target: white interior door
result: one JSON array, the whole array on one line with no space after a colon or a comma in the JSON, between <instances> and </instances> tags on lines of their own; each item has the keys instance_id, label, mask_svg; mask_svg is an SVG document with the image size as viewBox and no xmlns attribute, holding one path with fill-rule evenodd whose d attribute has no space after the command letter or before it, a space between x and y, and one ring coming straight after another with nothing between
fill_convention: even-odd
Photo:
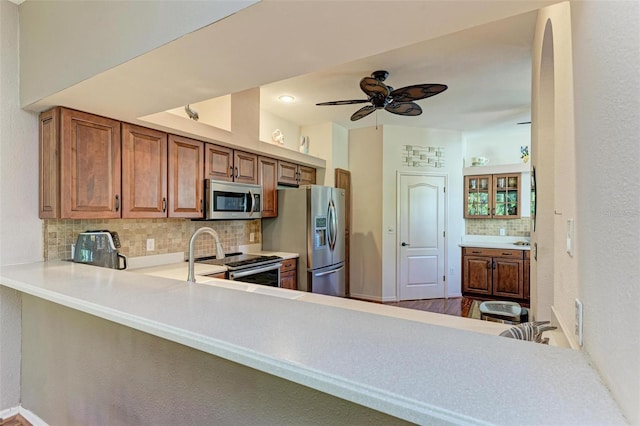
<instances>
[{"instance_id":1,"label":"white interior door","mask_svg":"<svg viewBox=\"0 0 640 426\"><path fill-rule=\"evenodd\" d=\"M445 284L444 280L446 260L445 240L445 188L446 180L445 176L432 176L420 174L400 173L398 185L399 197L398 207L399 267L398 294L399 300L413 300L418 299L445 298Z\"/></svg>"}]
</instances>

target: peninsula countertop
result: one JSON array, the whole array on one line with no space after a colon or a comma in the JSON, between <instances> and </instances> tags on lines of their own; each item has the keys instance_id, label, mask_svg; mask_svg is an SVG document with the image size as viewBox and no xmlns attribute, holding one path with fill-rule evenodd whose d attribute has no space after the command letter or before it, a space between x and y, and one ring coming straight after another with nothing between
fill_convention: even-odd
<instances>
[{"instance_id":1,"label":"peninsula countertop","mask_svg":"<svg viewBox=\"0 0 640 426\"><path fill-rule=\"evenodd\" d=\"M16 290L152 334L416 423L448 422L455 424L511 424L515 421L525 424L624 424L624 419L607 389L581 352L432 324L416 312L413 320L392 314L406 309L379 305L379 312L369 303L283 289L270 289L270 294L225 287L225 283L189 284L184 281L60 261L53 261L1 267L0 284ZM456 317L457 321L478 321Z\"/></svg>"}]
</instances>

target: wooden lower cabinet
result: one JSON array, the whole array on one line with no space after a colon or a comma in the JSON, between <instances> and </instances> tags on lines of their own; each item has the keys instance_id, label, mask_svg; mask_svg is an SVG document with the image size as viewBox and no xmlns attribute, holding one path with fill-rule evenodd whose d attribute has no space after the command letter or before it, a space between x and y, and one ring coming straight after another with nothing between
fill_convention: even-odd
<instances>
[{"instance_id":1,"label":"wooden lower cabinet","mask_svg":"<svg viewBox=\"0 0 640 426\"><path fill-rule=\"evenodd\" d=\"M528 271L529 261L525 259L525 252L528 256L528 251L520 250L508 250L477 248L463 248L462 263L462 289L463 295L474 295L484 297L493 297L503 299L512 299L528 301L529 297L529 276ZM526 275L525 272L525 261L526 263Z\"/></svg>"},{"instance_id":2,"label":"wooden lower cabinet","mask_svg":"<svg viewBox=\"0 0 640 426\"><path fill-rule=\"evenodd\" d=\"M282 265L280 271L280 287L288 289L297 289L297 259L295 258L283 260Z\"/></svg>"}]
</instances>

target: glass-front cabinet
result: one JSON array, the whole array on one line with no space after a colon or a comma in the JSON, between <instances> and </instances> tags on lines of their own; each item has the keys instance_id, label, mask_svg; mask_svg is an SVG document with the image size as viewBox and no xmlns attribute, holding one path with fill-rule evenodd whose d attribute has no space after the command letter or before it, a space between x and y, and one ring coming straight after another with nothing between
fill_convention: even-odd
<instances>
[{"instance_id":1,"label":"glass-front cabinet","mask_svg":"<svg viewBox=\"0 0 640 426\"><path fill-rule=\"evenodd\" d=\"M486 175L465 176L465 218L500 218L504 219L513 218L519 218L521 214L520 209L520 192L521 174L514 174Z\"/></svg>"}]
</instances>

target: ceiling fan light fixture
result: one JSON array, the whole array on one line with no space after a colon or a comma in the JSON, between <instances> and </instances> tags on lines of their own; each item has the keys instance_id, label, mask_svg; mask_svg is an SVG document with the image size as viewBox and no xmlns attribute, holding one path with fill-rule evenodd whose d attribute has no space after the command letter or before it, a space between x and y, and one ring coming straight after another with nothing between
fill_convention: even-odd
<instances>
[{"instance_id":1,"label":"ceiling fan light fixture","mask_svg":"<svg viewBox=\"0 0 640 426\"><path fill-rule=\"evenodd\" d=\"M351 121L355 121L361 119L370 114L377 109L384 109L394 114L408 116L416 116L422 113L421 107L413 101L419 100L436 95L446 90L449 86L442 84L420 84L408 86L397 89L383 83L390 74L386 71L381 70L372 72L371 77L364 77L360 82L360 88L367 95L367 99L334 101L317 103L316 106L337 105L343 105L365 103L369 102L371 104L364 107L355 112L351 117Z\"/></svg>"},{"instance_id":2,"label":"ceiling fan light fixture","mask_svg":"<svg viewBox=\"0 0 640 426\"><path fill-rule=\"evenodd\" d=\"M294 102L295 98L294 96L290 95L282 95L278 97L279 100L284 103L290 103Z\"/></svg>"}]
</instances>

